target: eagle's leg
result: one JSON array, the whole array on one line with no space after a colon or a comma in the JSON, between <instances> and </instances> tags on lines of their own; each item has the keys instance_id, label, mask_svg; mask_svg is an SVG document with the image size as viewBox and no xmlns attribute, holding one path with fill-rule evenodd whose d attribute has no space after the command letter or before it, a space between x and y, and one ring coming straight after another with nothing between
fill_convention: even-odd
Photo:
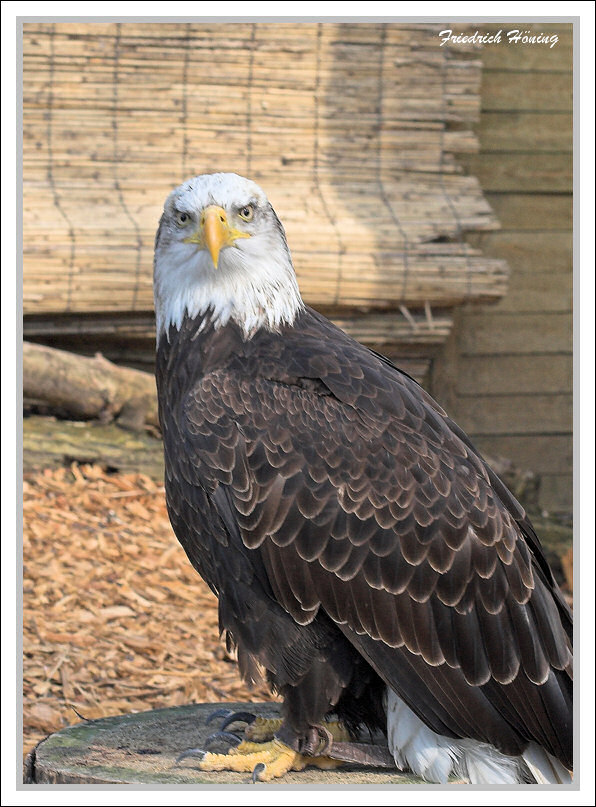
<instances>
[{"instance_id":1,"label":"eagle's leg","mask_svg":"<svg viewBox=\"0 0 596 807\"><path fill-rule=\"evenodd\" d=\"M255 742L265 742L273 739L277 731L281 728L282 722L282 718L272 718L256 717L254 721L247 725L244 733L245 739Z\"/></svg>"},{"instance_id":2,"label":"eagle's leg","mask_svg":"<svg viewBox=\"0 0 596 807\"><path fill-rule=\"evenodd\" d=\"M217 711L210 715L206 722L209 723L217 717L224 717L219 732L211 736L214 740L220 737L226 739L227 730L233 723L242 722L247 723L244 733L245 740L250 740L254 742L265 742L273 739L276 733L281 727L283 722L282 718L270 718L258 716L248 712L234 712L222 709ZM324 727L331 732L334 741L349 741L349 732L337 721L325 721Z\"/></svg>"}]
</instances>

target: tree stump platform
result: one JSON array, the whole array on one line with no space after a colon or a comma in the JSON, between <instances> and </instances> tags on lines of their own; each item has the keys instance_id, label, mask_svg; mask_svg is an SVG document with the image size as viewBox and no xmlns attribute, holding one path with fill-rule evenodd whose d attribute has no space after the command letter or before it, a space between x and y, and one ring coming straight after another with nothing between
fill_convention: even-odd
<instances>
[{"instance_id":1,"label":"tree stump platform","mask_svg":"<svg viewBox=\"0 0 596 807\"><path fill-rule=\"evenodd\" d=\"M26 758L24 783L123 784L184 784L234 785L250 783L250 774L230 772L202 772L193 758L187 758L176 764L175 759L186 749L202 746L208 736L219 729L217 719L207 726L207 718L219 707L243 712L249 710L257 715L272 717L279 715L279 705L272 703L224 703L218 704L196 704L87 721L62 729L42 741ZM424 783L418 777L392 769L380 769L347 764L336 770L326 772L310 767L301 772L290 772L272 784L350 785L359 784L403 784ZM224 752L224 748L214 747L210 750Z\"/></svg>"}]
</instances>

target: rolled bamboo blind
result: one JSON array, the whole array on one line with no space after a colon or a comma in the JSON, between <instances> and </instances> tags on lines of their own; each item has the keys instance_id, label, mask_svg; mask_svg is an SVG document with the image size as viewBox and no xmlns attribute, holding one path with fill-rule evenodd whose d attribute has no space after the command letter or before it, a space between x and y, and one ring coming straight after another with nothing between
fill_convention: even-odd
<instances>
[{"instance_id":1,"label":"rolled bamboo blind","mask_svg":"<svg viewBox=\"0 0 596 807\"><path fill-rule=\"evenodd\" d=\"M152 310L152 245L164 198L177 183L200 172L223 170L248 175L262 185L285 226L304 298L315 306L398 310L448 308L469 300L496 300L506 292L507 265L480 255L464 241L465 231L492 229L498 226L474 176L463 176L454 155L478 147L470 125L478 117L481 64L475 52L438 46L440 25L376 23L239 23L54 22L24 24L24 314L139 312Z\"/></svg>"}]
</instances>

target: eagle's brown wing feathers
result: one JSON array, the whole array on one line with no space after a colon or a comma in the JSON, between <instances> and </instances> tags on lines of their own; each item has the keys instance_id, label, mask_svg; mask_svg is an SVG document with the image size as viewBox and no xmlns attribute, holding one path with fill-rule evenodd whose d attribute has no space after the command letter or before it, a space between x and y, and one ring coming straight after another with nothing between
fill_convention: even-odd
<instances>
[{"instance_id":1,"label":"eagle's brown wing feathers","mask_svg":"<svg viewBox=\"0 0 596 807\"><path fill-rule=\"evenodd\" d=\"M436 404L411 379L335 330L312 316L312 327L273 342L269 354L256 337L245 348L242 363L220 361L199 380L184 403L183 423L193 462L210 482L209 494L227 530L237 530L244 553L279 603L301 625L309 624L321 608L388 684L438 732L486 740L513 754L521 740L535 739L570 765L570 737L561 739L553 727L569 707L571 659L565 609L524 512Z\"/></svg>"}]
</instances>

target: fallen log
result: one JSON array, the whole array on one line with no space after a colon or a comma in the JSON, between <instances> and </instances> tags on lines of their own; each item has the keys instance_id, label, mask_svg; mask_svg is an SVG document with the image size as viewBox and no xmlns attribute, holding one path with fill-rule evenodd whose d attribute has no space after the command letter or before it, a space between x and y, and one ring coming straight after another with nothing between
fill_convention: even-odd
<instances>
[{"instance_id":1,"label":"fallen log","mask_svg":"<svg viewBox=\"0 0 596 807\"><path fill-rule=\"evenodd\" d=\"M85 419L98 419L105 423L117 420L120 425L138 430L146 425L158 427L157 399L154 375L139 370L117 366L99 354L89 357L28 342L23 344L23 394L25 404L34 402L74 418Z\"/></svg>"}]
</instances>

